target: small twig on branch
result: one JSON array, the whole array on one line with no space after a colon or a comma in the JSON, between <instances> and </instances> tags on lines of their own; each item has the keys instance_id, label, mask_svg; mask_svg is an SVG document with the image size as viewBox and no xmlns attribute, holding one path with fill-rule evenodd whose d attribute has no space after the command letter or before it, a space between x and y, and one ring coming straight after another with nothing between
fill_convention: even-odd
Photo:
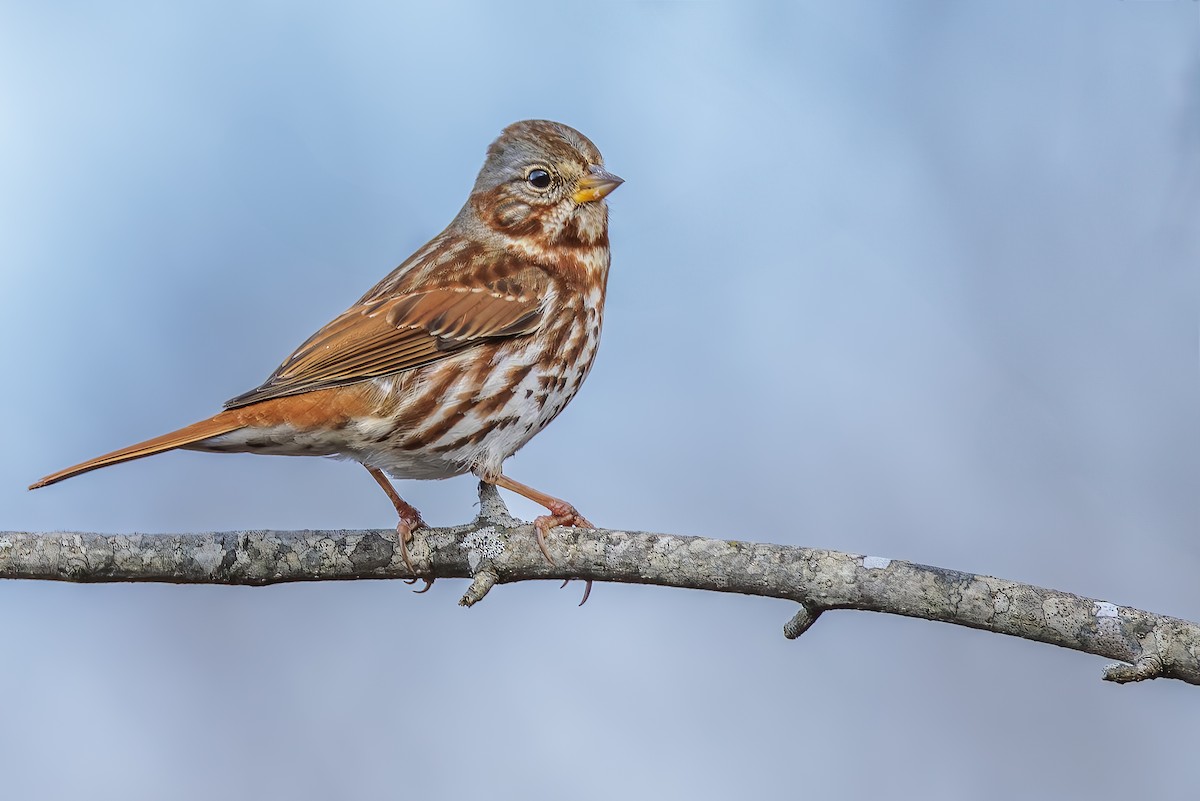
<instances>
[{"instance_id":1,"label":"small twig on branch","mask_svg":"<svg viewBox=\"0 0 1200 801\"><path fill-rule=\"evenodd\" d=\"M0 578L96 582L140 581L206 584L261 585L300 581L400 578L472 578L472 583L460 603L468 607L480 601L494 585L526 580L570 579L647 584L774 597L798 602L802 607L783 629L786 637L797 638L826 610L849 609L882 612L956 624L1052 644L1125 662L1107 669L1104 679L1122 683L1166 676L1200 686L1200 626L1190 622L1036 586L896 560L815 549L661 534L609 530L555 529L549 542L557 564L549 564L539 551L531 525L512 518L492 485L480 484L481 516L466 526L417 530L410 548L416 575L404 565L392 531L251 531L173 535L0 532Z\"/></svg>"}]
</instances>

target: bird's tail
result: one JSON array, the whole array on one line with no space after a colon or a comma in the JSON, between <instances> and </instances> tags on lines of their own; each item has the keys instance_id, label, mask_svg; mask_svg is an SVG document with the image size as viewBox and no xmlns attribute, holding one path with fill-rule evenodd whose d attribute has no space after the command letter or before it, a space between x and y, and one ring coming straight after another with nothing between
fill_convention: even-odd
<instances>
[{"instance_id":1,"label":"bird's tail","mask_svg":"<svg viewBox=\"0 0 1200 801\"><path fill-rule=\"evenodd\" d=\"M246 425L239 415L226 411L211 418L149 440L126 447L45 476L30 486L30 490L37 489L92 470L118 463L136 459L196 443L206 439L233 431Z\"/></svg>"}]
</instances>

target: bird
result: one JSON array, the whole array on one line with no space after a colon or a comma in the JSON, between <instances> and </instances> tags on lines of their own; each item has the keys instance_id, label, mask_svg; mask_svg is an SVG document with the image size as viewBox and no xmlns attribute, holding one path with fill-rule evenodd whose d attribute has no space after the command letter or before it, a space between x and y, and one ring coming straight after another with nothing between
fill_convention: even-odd
<instances>
[{"instance_id":1,"label":"bird","mask_svg":"<svg viewBox=\"0 0 1200 801\"><path fill-rule=\"evenodd\" d=\"M554 563L545 538L552 526L594 527L571 504L514 480L503 472L503 463L562 412L587 378L599 346L610 261L607 196L624 181L605 169L601 153L587 137L563 123L525 119L507 126L491 145L465 204L445 229L399 265L346 310L303 342L261 385L226 402L217 415L47 475L28 487L34 490L100 468L172 450L336 457L360 462L388 496L398 516L397 537L404 562L415 575L408 549L412 531L426 526L418 510L400 496L389 479L443 479L467 473L532 500L550 512L533 521L542 556Z\"/></svg>"}]
</instances>

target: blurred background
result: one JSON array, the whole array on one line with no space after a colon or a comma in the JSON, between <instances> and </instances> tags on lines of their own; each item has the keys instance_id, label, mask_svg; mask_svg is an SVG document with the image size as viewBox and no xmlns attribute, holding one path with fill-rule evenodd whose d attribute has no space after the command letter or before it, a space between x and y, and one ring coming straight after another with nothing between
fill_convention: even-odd
<instances>
[{"instance_id":1,"label":"blurred background","mask_svg":"<svg viewBox=\"0 0 1200 801\"><path fill-rule=\"evenodd\" d=\"M1090 1L1052 3L501 4L89 3L0 3L0 418L10 422L0 462L0 529L141 532L394 526L392 506L359 467L334 461L175 453L102 471L32 494L23 488L44 473L215 413L224 400L258 384L293 348L438 231L459 211L492 138L517 118L556 118L588 134L627 183L611 197L613 262L603 348L587 386L561 418L507 465L513 477L570 500L598 525L834 548L1001 576L1200 620L1200 3ZM1172 681L1119 688L1099 681L1104 659L929 622L852 612L832 613L796 643L780 635L793 607L771 600L605 584L578 610L579 585L529 584L500 588L470 612L455 604L466 584L444 580L423 597L396 581L248 588L0 583L0 769L6 798L494 797L918 797L927 799L1185 796L1200 782L1200 690ZM474 516L474 480L399 484L435 526ZM509 495L512 510L529 519L539 510Z\"/></svg>"}]
</instances>

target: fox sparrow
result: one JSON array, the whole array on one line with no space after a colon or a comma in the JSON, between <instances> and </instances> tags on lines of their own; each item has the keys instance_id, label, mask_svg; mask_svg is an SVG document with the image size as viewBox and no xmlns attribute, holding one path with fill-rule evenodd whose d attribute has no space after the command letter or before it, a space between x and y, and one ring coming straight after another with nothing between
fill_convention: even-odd
<instances>
[{"instance_id":1,"label":"fox sparrow","mask_svg":"<svg viewBox=\"0 0 1200 801\"><path fill-rule=\"evenodd\" d=\"M553 525L591 526L570 504L515 481L502 473L503 463L559 414L579 389L589 371L598 346L610 259L605 197L623 181L605 170L598 148L578 131L554 121L529 120L511 124L491 146L466 204L448 227L297 349L261 386L230 400L216 416L43 477L30 490L98 468L178 448L200 451L343 457L361 462L388 495L400 518L397 528L403 558L412 570L407 547L413 529L424 525L419 512L396 493L388 478L440 479L467 473L531 499L551 512L535 520L539 548L552 561L544 536Z\"/></svg>"}]
</instances>

